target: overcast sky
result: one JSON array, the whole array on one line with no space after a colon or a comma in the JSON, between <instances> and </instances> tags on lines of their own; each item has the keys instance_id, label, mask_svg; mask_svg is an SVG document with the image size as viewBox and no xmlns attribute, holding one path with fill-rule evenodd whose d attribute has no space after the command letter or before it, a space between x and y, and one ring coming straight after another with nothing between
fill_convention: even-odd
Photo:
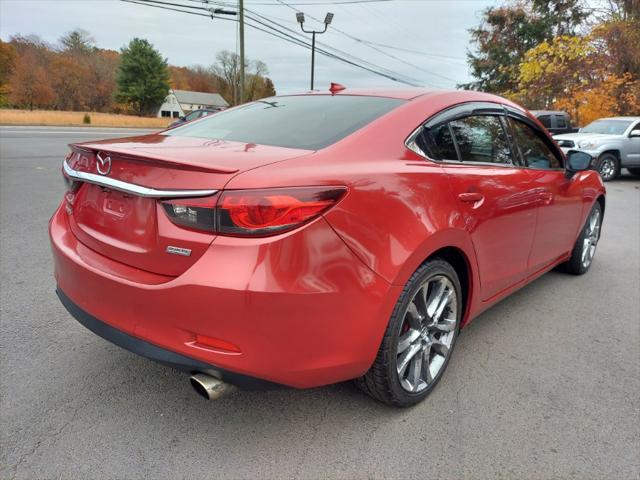
<instances>
[{"instance_id":1,"label":"overcast sky","mask_svg":"<svg viewBox=\"0 0 640 480\"><path fill-rule=\"evenodd\" d=\"M282 3L294 4L307 14L307 28L320 27L309 15L322 19L327 11L335 13L333 23L326 34L318 36L317 40L358 58L355 62L375 64L374 68L393 72L402 78L428 87L450 88L469 79L465 56L469 40L468 29L478 24L481 11L488 6L495 4L496 0L398 0L368 3L339 3L347 0L244 0L249 14L259 14L295 30L299 28L295 22L295 11ZM237 44L237 23L191 15L113 0L0 0L0 37L5 41L15 34L36 34L47 42L56 43L61 35L78 27L90 31L101 48L119 49L134 37L147 38L173 66L212 65L216 52L224 49L235 51ZM310 51L247 27L246 36L246 57L265 61L278 94L309 89ZM388 86L401 84L321 55L316 55L316 88L323 88L333 81L349 86ZM393 49L365 44L344 34L352 37L398 48ZM198 0L160 0L166 2L199 5Z\"/></svg>"}]
</instances>

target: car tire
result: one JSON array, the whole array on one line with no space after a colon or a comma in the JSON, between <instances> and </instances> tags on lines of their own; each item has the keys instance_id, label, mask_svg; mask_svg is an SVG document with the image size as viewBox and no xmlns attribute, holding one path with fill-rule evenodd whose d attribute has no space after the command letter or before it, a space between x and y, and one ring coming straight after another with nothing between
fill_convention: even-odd
<instances>
[{"instance_id":1,"label":"car tire","mask_svg":"<svg viewBox=\"0 0 640 480\"><path fill-rule=\"evenodd\" d=\"M596 202L591 211L576 242L572 251L570 259L564 264L565 270L569 273L576 275L581 275L587 272L592 264L598 242L600 237L603 214L600 204Z\"/></svg>"},{"instance_id":2,"label":"car tire","mask_svg":"<svg viewBox=\"0 0 640 480\"><path fill-rule=\"evenodd\" d=\"M620 172L620 164L618 159L615 154L609 153L605 153L599 157L597 165L597 170L601 177L604 182L607 182L613 180L619 176Z\"/></svg>"},{"instance_id":3,"label":"car tire","mask_svg":"<svg viewBox=\"0 0 640 480\"><path fill-rule=\"evenodd\" d=\"M364 392L375 399L387 404L400 407L408 407L420 402L431 392L442 376L452 355L458 333L463 312L463 304L459 278L451 265L440 258L434 258L424 263L410 278L396 303L373 365L366 374L355 380L356 385Z\"/></svg>"},{"instance_id":4,"label":"car tire","mask_svg":"<svg viewBox=\"0 0 640 480\"><path fill-rule=\"evenodd\" d=\"M640 167L638 168L633 168L627 167L627 169L631 175L638 176L640 176Z\"/></svg>"}]
</instances>

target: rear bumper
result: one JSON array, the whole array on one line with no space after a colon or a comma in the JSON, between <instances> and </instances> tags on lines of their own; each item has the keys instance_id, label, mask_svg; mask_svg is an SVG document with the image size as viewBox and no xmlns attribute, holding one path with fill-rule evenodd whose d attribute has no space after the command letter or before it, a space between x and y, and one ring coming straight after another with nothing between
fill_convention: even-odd
<instances>
[{"instance_id":1,"label":"rear bumper","mask_svg":"<svg viewBox=\"0 0 640 480\"><path fill-rule=\"evenodd\" d=\"M58 288L56 293L64 307L78 322L94 333L108 341L126 350L176 369L191 373L200 372L206 372L226 382L231 383L246 389L274 389L282 386L274 383L226 371L216 366L208 364L162 348L140 339L127 334L99 320L80 308Z\"/></svg>"},{"instance_id":2,"label":"rear bumper","mask_svg":"<svg viewBox=\"0 0 640 480\"><path fill-rule=\"evenodd\" d=\"M231 383L245 385L245 377L298 388L318 386L358 377L368 369L374 359L396 299L402 287L392 286L361 263L322 217L299 230L275 237L256 239L218 237L197 262L179 277L163 277L115 262L89 249L78 241L69 228L68 213L61 207L50 220L50 233L56 279L61 299L73 315L94 332L127 349L186 370L211 371ZM196 334L216 338L239 346L241 353L218 350L196 342Z\"/></svg>"}]
</instances>

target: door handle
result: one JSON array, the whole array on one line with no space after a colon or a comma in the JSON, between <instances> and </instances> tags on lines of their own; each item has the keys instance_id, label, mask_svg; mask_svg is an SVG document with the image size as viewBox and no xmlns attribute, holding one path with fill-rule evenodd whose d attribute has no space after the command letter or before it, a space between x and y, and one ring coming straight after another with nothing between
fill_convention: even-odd
<instances>
[{"instance_id":1,"label":"door handle","mask_svg":"<svg viewBox=\"0 0 640 480\"><path fill-rule=\"evenodd\" d=\"M543 204L550 204L553 199L553 195L551 192L543 191L545 192L540 192L539 196Z\"/></svg>"},{"instance_id":2,"label":"door handle","mask_svg":"<svg viewBox=\"0 0 640 480\"><path fill-rule=\"evenodd\" d=\"M484 195L478 192L468 192L464 193L459 193L458 197L462 202L469 203L473 203L480 202L484 199Z\"/></svg>"}]
</instances>

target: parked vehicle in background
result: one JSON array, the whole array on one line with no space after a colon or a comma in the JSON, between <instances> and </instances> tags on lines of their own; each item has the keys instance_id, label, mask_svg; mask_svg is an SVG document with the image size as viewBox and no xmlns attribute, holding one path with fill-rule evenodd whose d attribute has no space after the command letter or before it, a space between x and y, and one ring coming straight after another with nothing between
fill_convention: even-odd
<instances>
[{"instance_id":1,"label":"parked vehicle in background","mask_svg":"<svg viewBox=\"0 0 640 480\"><path fill-rule=\"evenodd\" d=\"M561 135L555 135L554 138L565 153L573 149L579 149L588 153L595 158L595 167L605 182L615 179L620 173L621 168L626 167L632 175L640 175L640 117L613 117L596 120L583 128L577 133Z\"/></svg>"},{"instance_id":2,"label":"parked vehicle in background","mask_svg":"<svg viewBox=\"0 0 640 480\"><path fill-rule=\"evenodd\" d=\"M557 134L561 134L577 132L579 130L572 126L569 114L563 111L530 111L542 124L548 131L554 135Z\"/></svg>"},{"instance_id":3,"label":"parked vehicle in background","mask_svg":"<svg viewBox=\"0 0 640 480\"><path fill-rule=\"evenodd\" d=\"M169 128L174 128L184 124L213 114L219 112L223 110L222 108L207 108L205 109L201 109L195 110L186 115L181 117L170 125Z\"/></svg>"},{"instance_id":4,"label":"parked vehicle in background","mask_svg":"<svg viewBox=\"0 0 640 480\"><path fill-rule=\"evenodd\" d=\"M489 307L560 264L571 274L585 274L593 262L605 208L605 189L596 172L588 170L593 158L580 150L565 157L550 136L527 111L505 99L482 92L410 90L334 90L330 92L274 97L242 105L187 125L150 135L75 144L62 165L68 189L49 224L58 296L70 313L93 332L129 350L190 372L192 386L205 398L217 398L234 384L247 387L282 385L299 388L314 387L353 379L364 392L385 403L405 407L423 400L442 377L455 346L458 330Z\"/></svg>"}]
</instances>

